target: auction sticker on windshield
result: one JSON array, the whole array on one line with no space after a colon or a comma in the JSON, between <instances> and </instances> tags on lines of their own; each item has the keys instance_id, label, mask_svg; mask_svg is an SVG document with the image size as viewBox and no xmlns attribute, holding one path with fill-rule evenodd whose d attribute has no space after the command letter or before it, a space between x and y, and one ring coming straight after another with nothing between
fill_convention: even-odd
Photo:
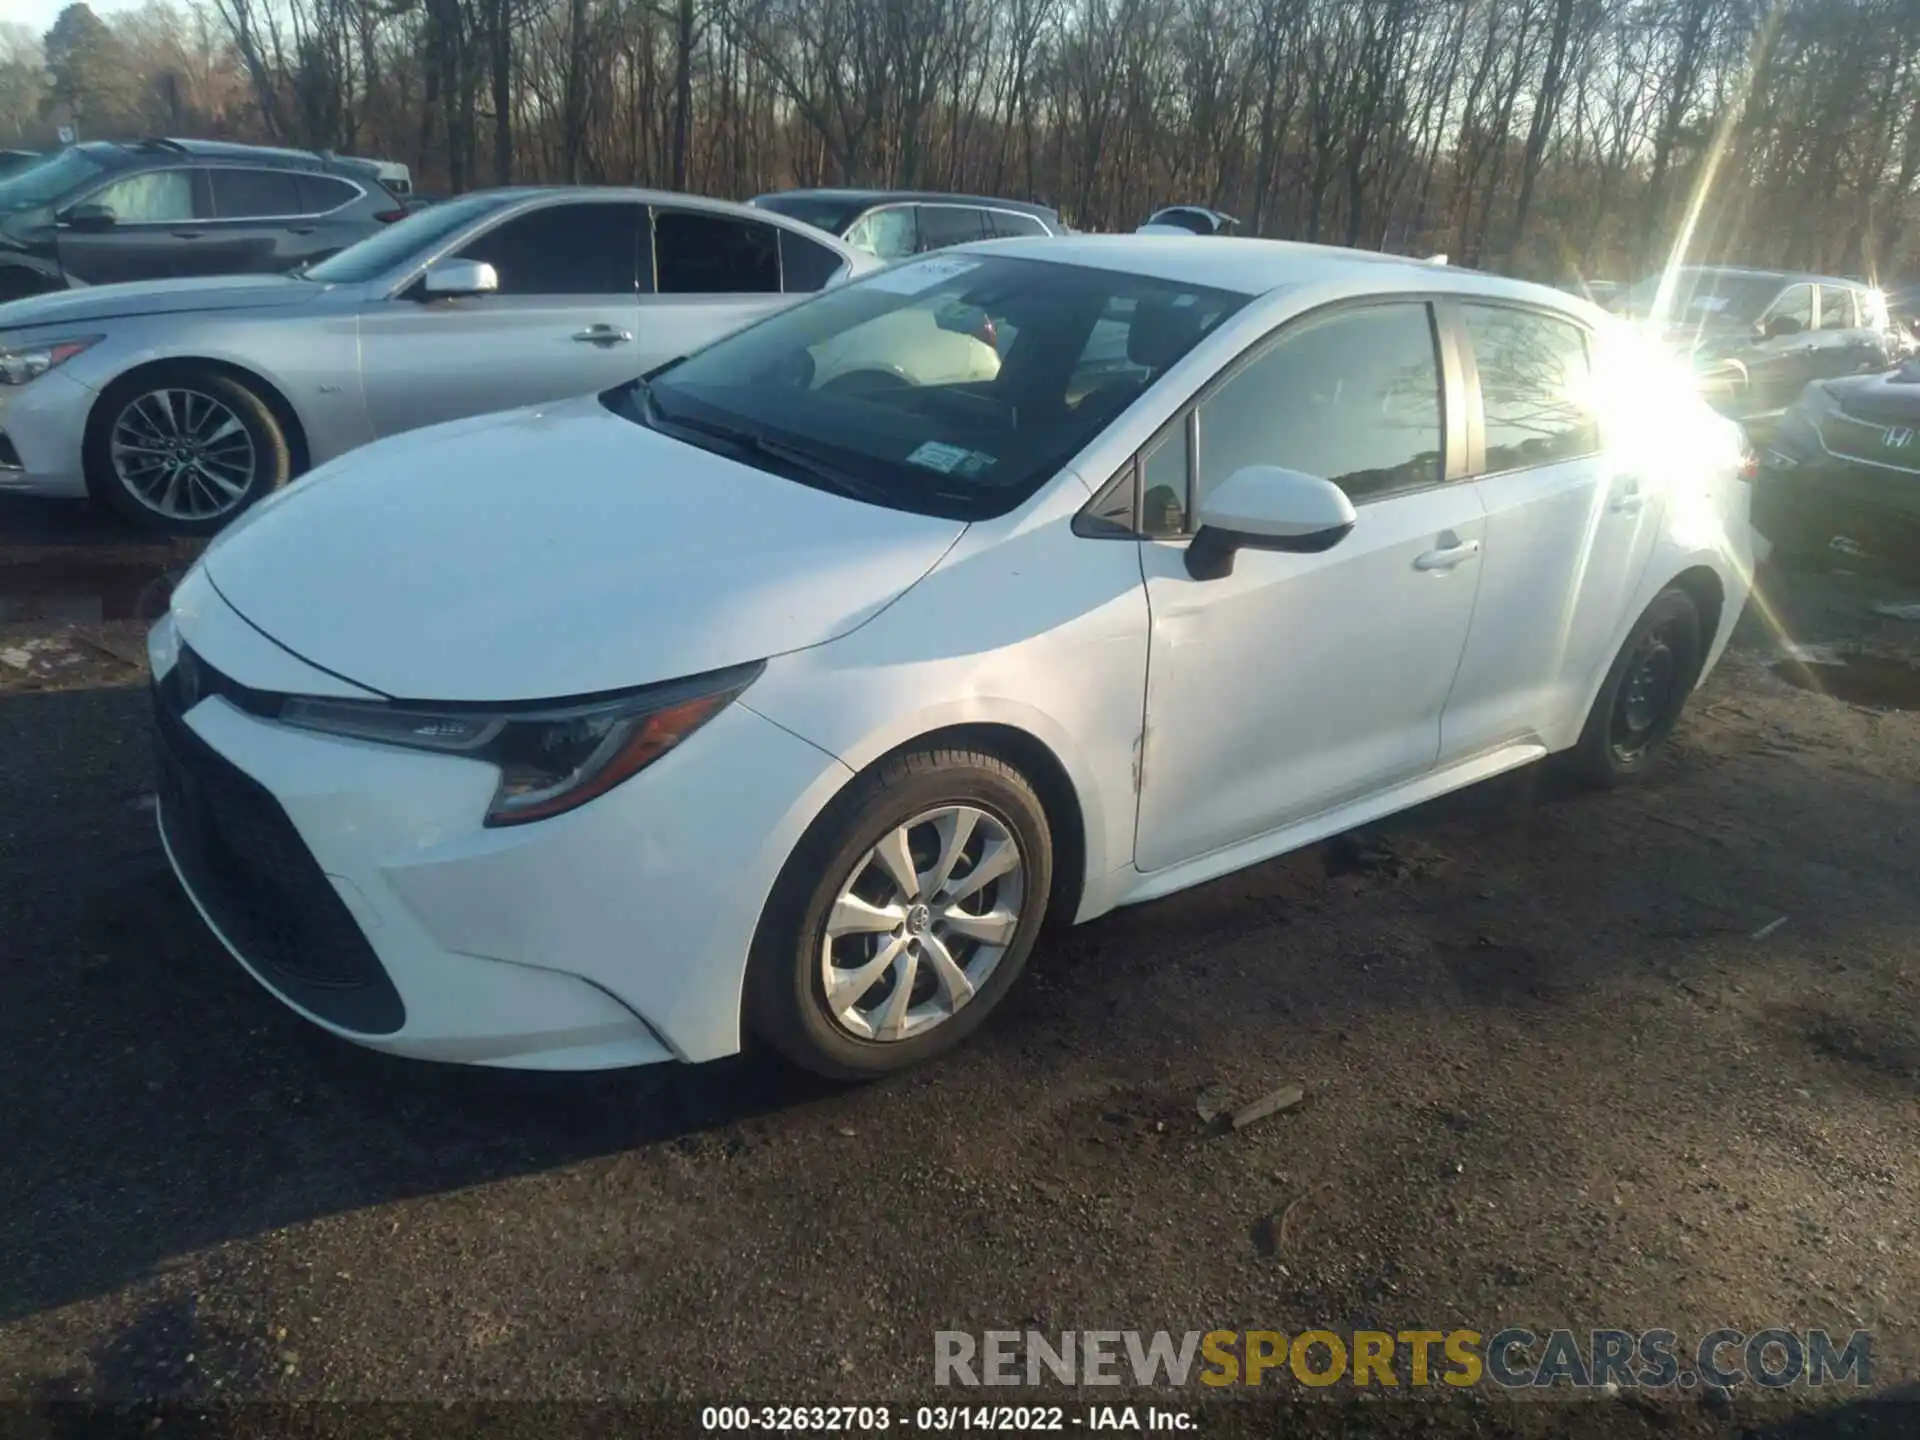
<instances>
[{"instance_id":1,"label":"auction sticker on windshield","mask_svg":"<svg viewBox=\"0 0 1920 1440\"><path fill-rule=\"evenodd\" d=\"M976 475L994 463L994 457L961 447L930 441L922 444L906 457L907 462L945 474Z\"/></svg>"},{"instance_id":2,"label":"auction sticker on windshield","mask_svg":"<svg viewBox=\"0 0 1920 1440\"><path fill-rule=\"evenodd\" d=\"M952 256L923 259L885 270L866 278L861 282L865 288L905 294L917 294L978 268L978 261Z\"/></svg>"}]
</instances>

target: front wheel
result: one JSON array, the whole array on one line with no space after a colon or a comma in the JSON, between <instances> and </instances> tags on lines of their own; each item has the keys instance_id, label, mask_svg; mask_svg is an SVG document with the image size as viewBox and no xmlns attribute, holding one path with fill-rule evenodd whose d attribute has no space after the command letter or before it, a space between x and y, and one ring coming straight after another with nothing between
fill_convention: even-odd
<instances>
[{"instance_id":1,"label":"front wheel","mask_svg":"<svg viewBox=\"0 0 1920 1440\"><path fill-rule=\"evenodd\" d=\"M1674 586L1657 595L1627 639L1601 687L1571 759L1576 770L1594 785L1611 786L1637 779L1651 768L1667 741L1701 672L1706 652L1698 607L1686 591Z\"/></svg>"},{"instance_id":2,"label":"front wheel","mask_svg":"<svg viewBox=\"0 0 1920 1440\"><path fill-rule=\"evenodd\" d=\"M985 1019L1022 970L1047 909L1052 880L1052 840L1045 811L1025 777L996 756L959 749L928 749L895 756L855 782L818 819L787 862L763 916L748 968L747 1017L750 1029L798 1065L834 1079L866 1079L908 1068L956 1045Z\"/></svg>"},{"instance_id":3,"label":"front wheel","mask_svg":"<svg viewBox=\"0 0 1920 1440\"><path fill-rule=\"evenodd\" d=\"M291 477L290 445L278 420L259 395L241 381L210 367L184 365L148 374L108 389L94 408L86 437L85 462L89 487L133 523L147 529L181 535L210 535Z\"/></svg>"}]
</instances>

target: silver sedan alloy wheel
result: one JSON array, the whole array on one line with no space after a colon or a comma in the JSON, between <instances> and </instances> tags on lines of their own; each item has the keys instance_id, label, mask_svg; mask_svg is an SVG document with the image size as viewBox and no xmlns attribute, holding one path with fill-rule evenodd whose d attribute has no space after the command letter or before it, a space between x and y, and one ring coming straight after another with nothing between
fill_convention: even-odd
<instances>
[{"instance_id":1,"label":"silver sedan alloy wheel","mask_svg":"<svg viewBox=\"0 0 1920 1440\"><path fill-rule=\"evenodd\" d=\"M233 408L215 398L192 388L169 387L138 396L121 410L110 435L110 457L117 479L130 496L159 515L172 520L208 520L242 505L255 480L257 459L253 437Z\"/></svg>"},{"instance_id":2,"label":"silver sedan alloy wheel","mask_svg":"<svg viewBox=\"0 0 1920 1440\"><path fill-rule=\"evenodd\" d=\"M860 1039L892 1043L923 1034L946 1021L973 999L999 964L1017 934L1027 877L1027 864L1008 825L982 808L957 804L929 810L891 830L857 862L840 887L826 919L819 955L826 1003L837 1026Z\"/></svg>"}]
</instances>

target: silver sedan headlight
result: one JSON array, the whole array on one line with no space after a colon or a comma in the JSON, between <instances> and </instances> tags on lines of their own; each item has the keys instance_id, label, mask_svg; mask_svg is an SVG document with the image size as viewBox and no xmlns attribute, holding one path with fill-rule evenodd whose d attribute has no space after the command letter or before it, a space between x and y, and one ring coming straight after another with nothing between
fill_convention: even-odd
<instances>
[{"instance_id":1,"label":"silver sedan headlight","mask_svg":"<svg viewBox=\"0 0 1920 1440\"><path fill-rule=\"evenodd\" d=\"M283 723L332 735L488 761L501 769L500 783L484 822L490 827L535 821L568 811L610 790L677 746L735 699L759 674L763 665L754 663L603 699L548 707L432 706L290 696L277 713Z\"/></svg>"},{"instance_id":2,"label":"silver sedan headlight","mask_svg":"<svg viewBox=\"0 0 1920 1440\"><path fill-rule=\"evenodd\" d=\"M0 347L0 384L15 386L22 385L59 366L97 343L104 337L93 335L24 345Z\"/></svg>"}]
</instances>

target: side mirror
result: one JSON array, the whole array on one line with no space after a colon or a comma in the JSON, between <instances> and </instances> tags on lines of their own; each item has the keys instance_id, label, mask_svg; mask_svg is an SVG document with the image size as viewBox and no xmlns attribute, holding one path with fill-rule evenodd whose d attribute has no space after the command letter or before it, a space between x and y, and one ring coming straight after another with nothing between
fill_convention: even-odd
<instances>
[{"instance_id":1,"label":"side mirror","mask_svg":"<svg viewBox=\"0 0 1920 1440\"><path fill-rule=\"evenodd\" d=\"M1352 531L1358 519L1350 498L1337 486L1325 479L1274 466L1254 465L1235 471L1199 505L1199 527L1185 554L1188 573L1196 580L1219 579L1231 573L1236 551L1242 548L1313 554L1329 549Z\"/></svg>"},{"instance_id":2,"label":"side mirror","mask_svg":"<svg viewBox=\"0 0 1920 1440\"><path fill-rule=\"evenodd\" d=\"M59 223L75 231L96 232L110 229L117 224L117 213L106 204L88 203L72 207L58 217Z\"/></svg>"},{"instance_id":3,"label":"side mirror","mask_svg":"<svg viewBox=\"0 0 1920 1440\"><path fill-rule=\"evenodd\" d=\"M1786 337L1801 333L1804 327L1801 321L1792 315L1779 314L1770 317L1765 321L1762 330L1763 337L1770 339Z\"/></svg>"},{"instance_id":4,"label":"side mirror","mask_svg":"<svg viewBox=\"0 0 1920 1440\"><path fill-rule=\"evenodd\" d=\"M498 292L500 282L496 269L490 263L450 257L432 263L423 277L422 290L427 298L457 297Z\"/></svg>"}]
</instances>

